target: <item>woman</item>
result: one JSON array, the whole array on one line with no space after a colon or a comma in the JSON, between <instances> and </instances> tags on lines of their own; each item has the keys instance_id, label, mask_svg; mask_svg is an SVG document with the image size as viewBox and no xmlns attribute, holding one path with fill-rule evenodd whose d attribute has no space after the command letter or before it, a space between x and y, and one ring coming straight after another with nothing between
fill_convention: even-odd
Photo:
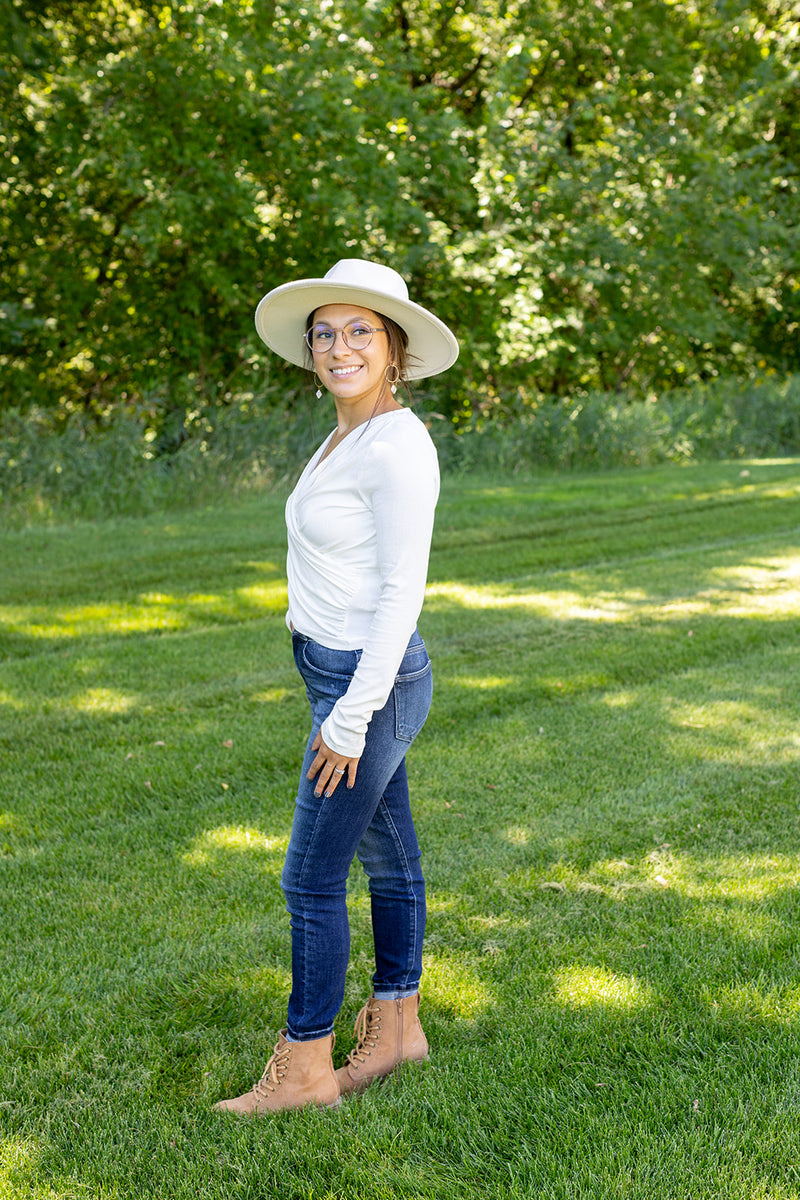
<instances>
[{"instance_id":1,"label":"woman","mask_svg":"<svg viewBox=\"0 0 800 1200\"><path fill-rule=\"evenodd\" d=\"M431 664L415 625L423 602L439 476L435 449L423 424L396 400L397 385L445 371L459 355L455 337L439 319L410 300L403 278L388 267L358 259L340 260L324 277L291 282L269 292L257 307L256 328L267 346L292 363L314 369L318 399L324 386L334 397L338 425L308 463L287 503L289 624L295 658L311 707L311 725L282 882L292 930L292 987L286 1024L261 1080L245 1095L218 1103L221 1110L258 1115L312 1103L331 1107L407 1060L426 1059L429 1050L418 1014L426 894L410 806L404 756L426 719L432 697ZM375 958L372 993L356 1021L356 1045L339 1071L332 1067L333 1023L343 1001L350 945L345 882L356 854L369 877Z\"/></svg>"}]
</instances>

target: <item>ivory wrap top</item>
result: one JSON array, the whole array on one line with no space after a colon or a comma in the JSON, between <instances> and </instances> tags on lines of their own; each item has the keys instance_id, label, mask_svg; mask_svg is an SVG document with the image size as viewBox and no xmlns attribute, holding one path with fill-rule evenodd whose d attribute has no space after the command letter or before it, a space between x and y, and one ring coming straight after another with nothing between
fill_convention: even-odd
<instances>
[{"instance_id":1,"label":"ivory wrap top","mask_svg":"<svg viewBox=\"0 0 800 1200\"><path fill-rule=\"evenodd\" d=\"M402 409L379 415L355 429L320 463L332 433L310 460L286 503L288 598L287 624L328 648L363 651L349 689L322 725L322 735L329 748L346 757L360 757L371 715L385 705L423 604L435 507L440 483L436 450L424 425L410 409Z\"/></svg>"}]
</instances>

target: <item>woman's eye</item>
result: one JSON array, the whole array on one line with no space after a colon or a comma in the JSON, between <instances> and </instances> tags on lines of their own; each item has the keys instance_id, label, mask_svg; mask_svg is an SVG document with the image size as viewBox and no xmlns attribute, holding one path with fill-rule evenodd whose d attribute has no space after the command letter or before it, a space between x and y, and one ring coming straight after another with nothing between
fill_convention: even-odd
<instances>
[{"instance_id":1,"label":"woman's eye","mask_svg":"<svg viewBox=\"0 0 800 1200\"><path fill-rule=\"evenodd\" d=\"M369 326L358 324L350 327L348 331L351 336L360 337L367 336L372 332Z\"/></svg>"}]
</instances>

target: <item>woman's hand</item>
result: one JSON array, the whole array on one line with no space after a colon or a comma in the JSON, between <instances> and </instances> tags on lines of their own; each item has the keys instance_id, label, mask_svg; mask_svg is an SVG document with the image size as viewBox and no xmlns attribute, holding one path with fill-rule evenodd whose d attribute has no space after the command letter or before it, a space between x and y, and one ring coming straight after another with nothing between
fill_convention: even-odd
<instances>
[{"instance_id":1,"label":"woman's hand","mask_svg":"<svg viewBox=\"0 0 800 1200\"><path fill-rule=\"evenodd\" d=\"M316 776L315 796L321 796L324 788L326 797L331 796L342 779L346 778L347 789L354 787L359 758L348 758L338 754L327 746L319 732L312 744L312 750L317 752L315 757L307 774L307 780L313 780Z\"/></svg>"}]
</instances>

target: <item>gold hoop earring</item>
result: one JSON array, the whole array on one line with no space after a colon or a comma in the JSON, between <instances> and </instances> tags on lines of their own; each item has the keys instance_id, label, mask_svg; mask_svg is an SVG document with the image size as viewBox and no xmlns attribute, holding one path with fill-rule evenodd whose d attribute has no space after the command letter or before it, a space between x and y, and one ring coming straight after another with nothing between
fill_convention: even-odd
<instances>
[{"instance_id":1,"label":"gold hoop earring","mask_svg":"<svg viewBox=\"0 0 800 1200\"><path fill-rule=\"evenodd\" d=\"M386 382L390 384L390 388L392 395L396 394L397 388L397 384L400 382L401 376L399 368L396 363L390 363L385 370L385 376ZM392 370L392 375L390 378L389 371Z\"/></svg>"},{"instance_id":2,"label":"gold hoop earring","mask_svg":"<svg viewBox=\"0 0 800 1200\"><path fill-rule=\"evenodd\" d=\"M321 381L319 381L315 371L313 375L314 382L316 385L316 397L318 400L322 398L323 390L323 385Z\"/></svg>"}]
</instances>

